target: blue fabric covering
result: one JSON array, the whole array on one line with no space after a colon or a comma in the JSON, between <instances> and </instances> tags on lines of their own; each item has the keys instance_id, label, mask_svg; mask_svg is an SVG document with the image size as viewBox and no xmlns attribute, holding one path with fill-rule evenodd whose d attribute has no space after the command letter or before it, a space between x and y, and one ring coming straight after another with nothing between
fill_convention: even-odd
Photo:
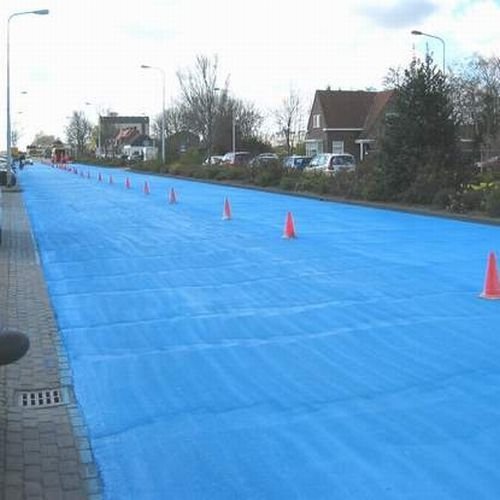
<instances>
[{"instance_id":1,"label":"blue fabric covering","mask_svg":"<svg viewBox=\"0 0 500 500\"><path fill-rule=\"evenodd\" d=\"M22 171L22 183L52 302L71 364L76 396L89 428L91 444L104 481L106 499L128 499L497 499L500 491L500 302L479 299L489 250L500 250L500 229L496 227L178 180L81 166L90 179L49 167L35 166ZM282 233L287 211L293 211L299 239L283 240ZM234 220L222 221L224 196L230 197ZM175 188L180 203L168 205L169 188ZM145 179L150 183L151 195L142 193ZM124 189L126 175L131 179L132 189Z\"/></svg>"}]
</instances>

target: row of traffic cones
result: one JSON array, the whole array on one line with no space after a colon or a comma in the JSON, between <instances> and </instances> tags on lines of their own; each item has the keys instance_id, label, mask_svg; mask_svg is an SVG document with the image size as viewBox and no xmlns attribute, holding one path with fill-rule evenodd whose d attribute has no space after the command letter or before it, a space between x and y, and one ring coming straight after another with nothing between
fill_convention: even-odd
<instances>
[{"instance_id":1,"label":"row of traffic cones","mask_svg":"<svg viewBox=\"0 0 500 500\"><path fill-rule=\"evenodd\" d=\"M172 187L169 193L168 200L170 204L177 204L177 196L174 189ZM75 167L69 168L66 167L63 169L68 170L77 175L79 174L81 177L85 177L85 176L82 170L79 172ZM150 195L150 189L148 181L145 181L144 184L143 191L145 195ZM131 189L132 187L129 177L126 177L125 184L125 189ZM100 171L97 178L98 182L103 182L104 179ZM114 184L114 181L112 175L109 175L109 181L108 179L109 184ZM90 173L88 170L86 177L90 178Z\"/></svg>"},{"instance_id":2,"label":"row of traffic cones","mask_svg":"<svg viewBox=\"0 0 500 500\"><path fill-rule=\"evenodd\" d=\"M492 300L500 300L500 281L498 273L496 257L495 252L490 251L488 258L484 286L482 293L480 295L481 298ZM283 238L288 239L293 239L297 237L295 228L295 224L292 213L288 212L286 218L283 234ZM224 201L222 220L232 220L232 209L228 198L226 197ZM170 204L177 204L177 196L174 187L170 189L168 200ZM150 195L150 189L148 181L145 181L143 190L146 195ZM126 189L131 189L131 182L127 176L125 183ZM63 168L78 174L76 167L69 168L65 166ZM100 182L104 181L100 172L97 179ZM110 174L109 183L113 185L113 179ZM83 171L79 173L83 178ZM90 175L87 171L87 176L89 179Z\"/></svg>"},{"instance_id":3,"label":"row of traffic cones","mask_svg":"<svg viewBox=\"0 0 500 500\"><path fill-rule=\"evenodd\" d=\"M283 239L293 239L297 237L295 228L295 224L292 213L288 212L286 217L283 235ZM232 209L228 198L226 197L224 201L222 220L232 220ZM63 166L62 168L82 177L84 177L83 169L79 171L76 167ZM177 204L177 195L173 187L171 189L168 198L169 204ZM150 195L150 187L148 181L144 181L143 191L145 195ZM129 177L126 177L125 182L125 189L131 189L132 187ZM100 171L97 178L98 182L103 182L103 177ZM112 175L111 174L109 177L109 185L114 183ZM88 170L86 178L90 178L90 174Z\"/></svg>"},{"instance_id":4,"label":"row of traffic cones","mask_svg":"<svg viewBox=\"0 0 500 500\"><path fill-rule=\"evenodd\" d=\"M283 238L288 239L293 239L297 237L295 228L295 224L292 213L288 211L286 218L283 234ZM224 201L222 220L232 220L232 209L228 198L226 197ZM173 187L171 188L168 198L169 204L177 204L177 195ZM79 172L76 167L68 167L64 166L63 168L77 175L84 177L83 170ZM144 183L143 191L145 195L150 195L150 187L147 179ZM125 182L125 188L130 190L132 186L129 177L126 177ZM98 174L98 182L103 182L103 177L100 171ZM113 184L114 182L111 174L109 177L109 184ZM90 178L90 174L87 170L87 178Z\"/></svg>"}]
</instances>

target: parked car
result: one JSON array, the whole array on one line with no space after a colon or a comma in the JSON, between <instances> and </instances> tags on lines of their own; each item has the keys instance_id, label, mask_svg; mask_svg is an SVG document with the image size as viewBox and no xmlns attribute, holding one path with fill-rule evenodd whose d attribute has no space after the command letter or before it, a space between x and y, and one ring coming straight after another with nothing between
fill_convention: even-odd
<instances>
[{"instance_id":1,"label":"parked car","mask_svg":"<svg viewBox=\"0 0 500 500\"><path fill-rule=\"evenodd\" d=\"M265 166L271 164L269 163L278 162L279 158L277 154L273 153L262 153L253 158L250 162L250 166Z\"/></svg>"},{"instance_id":2,"label":"parked car","mask_svg":"<svg viewBox=\"0 0 500 500\"><path fill-rule=\"evenodd\" d=\"M7 163L5 162L0 162L0 186L7 186ZM13 169L11 167L10 172L11 186L15 186L17 182L16 174L15 173Z\"/></svg>"},{"instance_id":3,"label":"parked car","mask_svg":"<svg viewBox=\"0 0 500 500\"><path fill-rule=\"evenodd\" d=\"M343 170L354 170L356 165L354 156L346 153L344 154L322 153L312 158L309 164L305 169L307 171L318 171L328 173L334 173Z\"/></svg>"},{"instance_id":4,"label":"parked car","mask_svg":"<svg viewBox=\"0 0 500 500\"><path fill-rule=\"evenodd\" d=\"M215 155L208 158L207 157L203 163L203 165L218 165L222 163L224 158L224 156Z\"/></svg>"},{"instance_id":5,"label":"parked car","mask_svg":"<svg viewBox=\"0 0 500 500\"><path fill-rule=\"evenodd\" d=\"M234 166L241 165L247 165L251 158L251 154L248 152L234 152L236 153L229 152L224 155L222 162L223 164L228 165Z\"/></svg>"},{"instance_id":6,"label":"parked car","mask_svg":"<svg viewBox=\"0 0 500 500\"><path fill-rule=\"evenodd\" d=\"M138 161L143 160L143 153L139 151L133 151L127 158L128 161L134 162Z\"/></svg>"},{"instance_id":7,"label":"parked car","mask_svg":"<svg viewBox=\"0 0 500 500\"><path fill-rule=\"evenodd\" d=\"M308 166L313 156L292 155L284 158L283 163L284 168L295 168L301 170Z\"/></svg>"}]
</instances>

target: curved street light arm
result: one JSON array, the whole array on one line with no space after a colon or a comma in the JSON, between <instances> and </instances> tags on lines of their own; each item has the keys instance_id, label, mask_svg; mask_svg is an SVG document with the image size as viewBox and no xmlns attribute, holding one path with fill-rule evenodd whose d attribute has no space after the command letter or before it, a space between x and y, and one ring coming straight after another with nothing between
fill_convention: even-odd
<instances>
[{"instance_id":1,"label":"curved street light arm","mask_svg":"<svg viewBox=\"0 0 500 500\"><path fill-rule=\"evenodd\" d=\"M443 48L442 70L444 76L446 69L446 58L445 54L446 50L445 46L446 46L444 39L438 36L420 31L418 30L413 30L412 29L411 34L419 36L424 36L439 40L442 44Z\"/></svg>"}]
</instances>

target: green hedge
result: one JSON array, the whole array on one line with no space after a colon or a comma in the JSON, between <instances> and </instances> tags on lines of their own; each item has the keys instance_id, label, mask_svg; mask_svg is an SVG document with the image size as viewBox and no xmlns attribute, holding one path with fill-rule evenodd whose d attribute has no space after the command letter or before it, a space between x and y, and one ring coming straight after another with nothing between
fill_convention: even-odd
<instances>
[{"instance_id":1,"label":"green hedge","mask_svg":"<svg viewBox=\"0 0 500 500\"><path fill-rule=\"evenodd\" d=\"M363 201L375 201L379 202L396 201L403 203L423 205L453 212L484 212L493 217L500 217L500 187L497 187L490 174L476 177L474 185L465 186L458 189L448 188L437 189L432 179L422 176L405 193L401 193L398 200L388 199L385 195L385 182L376 158L369 158L359 165L355 171L342 171L333 175L320 172L302 171L295 169L286 169L276 162L263 166L253 167L247 166L201 165L200 156L193 152L186 158L163 166L160 161L138 163L130 166L141 171L150 171L185 177L274 188L292 192L300 192ZM107 160L106 165L124 166L116 161Z\"/></svg>"}]
</instances>

